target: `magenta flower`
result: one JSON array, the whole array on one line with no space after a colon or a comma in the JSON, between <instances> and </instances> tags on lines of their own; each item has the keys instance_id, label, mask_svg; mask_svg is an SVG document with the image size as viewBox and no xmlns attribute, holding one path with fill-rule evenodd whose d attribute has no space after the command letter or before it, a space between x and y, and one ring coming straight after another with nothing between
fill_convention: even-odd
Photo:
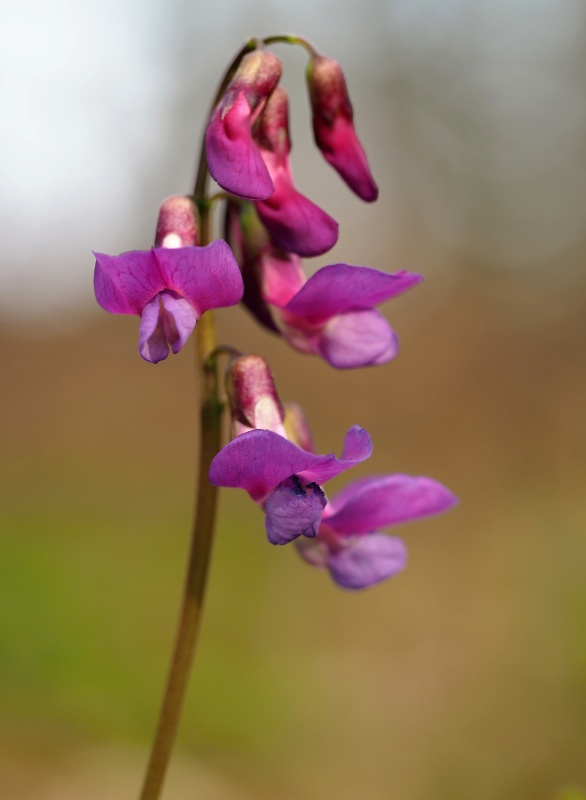
<instances>
[{"instance_id":1,"label":"magenta flower","mask_svg":"<svg viewBox=\"0 0 586 800\"><path fill-rule=\"evenodd\" d=\"M378 195L378 188L372 177L365 152L356 134L353 123L353 111L342 70L338 62L333 59L316 55L308 64L307 79L313 114L313 130L316 143L327 161L336 170L351 189L362 199L368 202L376 200Z\"/></svg>"},{"instance_id":2,"label":"magenta flower","mask_svg":"<svg viewBox=\"0 0 586 800\"><path fill-rule=\"evenodd\" d=\"M235 305L241 300L243 292L242 277L237 263L227 243L220 240L205 247L156 247L147 251L130 251L117 256L95 253L96 260L94 285L97 302L108 312L123 314L133 314L141 317L139 332L139 353L145 360L156 363L167 358L170 346L173 353L178 353L184 345L200 316L209 309Z\"/></svg>"},{"instance_id":3,"label":"magenta flower","mask_svg":"<svg viewBox=\"0 0 586 800\"><path fill-rule=\"evenodd\" d=\"M274 315L279 329L292 346L303 352L320 355L332 366L343 369L384 364L395 357L398 351L397 336L385 318L374 306L402 294L422 281L422 276L404 271L389 274L370 268L336 263L318 270L287 303L278 308Z\"/></svg>"},{"instance_id":4,"label":"magenta flower","mask_svg":"<svg viewBox=\"0 0 586 800\"><path fill-rule=\"evenodd\" d=\"M213 485L245 489L253 500L264 507L266 515L265 521L268 540L274 544L284 544L300 536L316 537L326 500L320 485L369 457L373 451L369 433L355 425L346 434L341 459L332 454L320 455L305 450L272 430L251 430L236 437L221 450L212 461L209 478Z\"/></svg>"},{"instance_id":5,"label":"magenta flower","mask_svg":"<svg viewBox=\"0 0 586 800\"><path fill-rule=\"evenodd\" d=\"M260 153L276 190L266 199L257 202L256 207L260 218L270 234L273 243L280 249L306 257L323 254L333 247L338 237L338 223L319 207L297 191L293 181L289 159L291 149L288 120L288 100L284 89L276 88L269 98L255 130L255 138L259 145Z\"/></svg>"},{"instance_id":6,"label":"magenta flower","mask_svg":"<svg viewBox=\"0 0 586 800\"><path fill-rule=\"evenodd\" d=\"M456 497L442 485L431 479L397 474L366 477L349 484L326 505L316 538L309 540L303 539L296 542L299 552L306 561L315 566L328 569L333 580L343 588L362 589L393 576L402 570L406 563L406 549L401 539L377 532L382 528L416 520L446 511L457 503Z\"/></svg>"},{"instance_id":7,"label":"magenta flower","mask_svg":"<svg viewBox=\"0 0 586 800\"><path fill-rule=\"evenodd\" d=\"M352 368L382 364L394 358L398 351L397 337L387 320L373 307L405 292L423 280L421 275L404 271L390 274L366 267L337 264L324 267L306 281L299 257L274 246L250 203L239 208L234 204L227 204L224 234L232 246L243 272L245 285L244 303L265 327L282 334L291 345L302 352L319 355L336 368Z\"/></svg>"},{"instance_id":8,"label":"magenta flower","mask_svg":"<svg viewBox=\"0 0 586 800\"><path fill-rule=\"evenodd\" d=\"M205 142L207 159L210 173L222 188L238 196L253 199L264 199L274 192L273 182L252 135L252 126L262 111L267 100L279 81L282 67L279 59L269 51L257 50L243 57L233 78L212 115L206 133Z\"/></svg>"}]
</instances>

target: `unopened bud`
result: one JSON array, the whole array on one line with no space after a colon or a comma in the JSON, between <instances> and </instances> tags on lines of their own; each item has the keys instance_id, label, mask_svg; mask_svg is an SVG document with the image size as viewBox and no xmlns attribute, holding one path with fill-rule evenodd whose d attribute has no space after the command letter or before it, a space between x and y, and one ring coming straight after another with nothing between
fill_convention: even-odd
<instances>
[{"instance_id":1,"label":"unopened bud","mask_svg":"<svg viewBox=\"0 0 586 800\"><path fill-rule=\"evenodd\" d=\"M172 248L199 245L198 219L198 213L194 202L188 197L176 195L164 200L160 208L156 232L155 246Z\"/></svg>"},{"instance_id":2,"label":"unopened bud","mask_svg":"<svg viewBox=\"0 0 586 800\"><path fill-rule=\"evenodd\" d=\"M223 189L237 196L252 199L264 199L274 192L273 183L252 136L252 127L263 109L267 100L277 85L282 71L281 63L277 56L265 50L256 50L243 57L231 81L212 115L206 133L206 151L209 170L212 176Z\"/></svg>"},{"instance_id":3,"label":"unopened bud","mask_svg":"<svg viewBox=\"0 0 586 800\"><path fill-rule=\"evenodd\" d=\"M277 393L272 374L267 362L260 356L248 353L233 360L227 372L227 391L237 435L251 429L266 429L285 436L283 423L284 417L284 410Z\"/></svg>"},{"instance_id":4,"label":"unopened bud","mask_svg":"<svg viewBox=\"0 0 586 800\"><path fill-rule=\"evenodd\" d=\"M316 144L326 159L338 172L351 189L362 199L368 202L375 200L378 195L378 189L371 175L365 153L356 135L353 124L353 111L342 70L340 64L333 59L317 55L309 61L306 74L313 115L313 128Z\"/></svg>"}]
</instances>

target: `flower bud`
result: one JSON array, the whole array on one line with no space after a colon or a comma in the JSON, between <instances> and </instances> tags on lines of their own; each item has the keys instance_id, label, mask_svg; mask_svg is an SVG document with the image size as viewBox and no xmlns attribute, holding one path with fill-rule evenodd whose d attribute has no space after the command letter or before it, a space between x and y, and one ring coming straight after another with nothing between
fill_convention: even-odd
<instances>
[{"instance_id":1,"label":"flower bud","mask_svg":"<svg viewBox=\"0 0 586 800\"><path fill-rule=\"evenodd\" d=\"M338 237L338 223L324 211L297 190L294 184L289 159L291 147L288 122L288 100L286 92L278 86L271 95L254 129L254 136L259 145L261 154L275 188L274 192L267 198L256 203L258 214L269 232L272 240L281 250L303 256L309 257L322 254L332 248Z\"/></svg>"},{"instance_id":2,"label":"flower bud","mask_svg":"<svg viewBox=\"0 0 586 800\"><path fill-rule=\"evenodd\" d=\"M222 188L240 197L252 199L264 199L274 192L273 183L252 136L251 128L280 79L282 67L279 59L272 53L262 50L256 50L243 57L229 85L213 113L206 132L206 152L210 174Z\"/></svg>"},{"instance_id":3,"label":"flower bud","mask_svg":"<svg viewBox=\"0 0 586 800\"><path fill-rule=\"evenodd\" d=\"M353 124L353 111L342 70L338 62L330 58L316 55L309 62L306 75L313 114L313 129L315 141L328 163L336 170L351 189L362 199L368 202L376 200L378 193L378 188L371 175L366 155L357 137Z\"/></svg>"},{"instance_id":4,"label":"flower bud","mask_svg":"<svg viewBox=\"0 0 586 800\"><path fill-rule=\"evenodd\" d=\"M164 200L160 208L156 232L155 246L171 248L199 245L198 221L198 213L194 203L189 197L175 195Z\"/></svg>"},{"instance_id":5,"label":"flower bud","mask_svg":"<svg viewBox=\"0 0 586 800\"><path fill-rule=\"evenodd\" d=\"M269 430L284 436L285 434L283 423L285 413L275 388L273 376L267 362L260 355L248 354L237 357L233 360L227 372L226 381L232 416L236 427L236 436L252 429L260 429Z\"/></svg>"}]
</instances>

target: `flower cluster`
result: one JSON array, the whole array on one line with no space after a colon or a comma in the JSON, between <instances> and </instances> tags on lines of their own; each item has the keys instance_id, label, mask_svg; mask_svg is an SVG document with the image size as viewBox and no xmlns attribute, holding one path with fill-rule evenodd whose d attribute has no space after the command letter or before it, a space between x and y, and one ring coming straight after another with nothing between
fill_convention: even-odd
<instances>
[{"instance_id":1,"label":"flower cluster","mask_svg":"<svg viewBox=\"0 0 586 800\"><path fill-rule=\"evenodd\" d=\"M208 215L213 199L197 191L193 198L171 197L161 207L154 248L147 251L132 251L116 256L96 254L94 285L98 303L109 312L140 316L139 354L154 364L181 350L203 313L242 302L260 323L301 352L318 356L338 370L381 365L394 358L398 350L397 336L377 306L419 284L423 277L406 271L391 273L341 262L325 266L306 279L301 259L327 253L338 241L339 223L298 190L291 171L288 96L279 84L283 67L278 57L260 45L242 54L228 74L206 127L204 164L222 189L224 239L200 245L200 212ZM354 481L328 501L323 487L326 482L367 459L373 450L370 435L357 425L346 433L341 456L317 454L304 415L298 407L281 405L268 364L258 355L233 356L227 372L227 390L233 421L233 438L210 463L209 479L213 485L243 488L264 511L267 537L272 544L294 543L305 562L328 569L334 581L343 588L362 589L399 572L405 565L405 548L400 539L381 533L380 529L448 510L456 501L454 495L432 479L398 474L373 476ZM341 66L303 43L311 55L306 72L315 142L326 160L360 199L369 203L377 199L378 189L354 127L352 108ZM282 40L302 42L293 36Z\"/></svg>"},{"instance_id":2,"label":"flower cluster","mask_svg":"<svg viewBox=\"0 0 586 800\"><path fill-rule=\"evenodd\" d=\"M228 374L228 389L236 436L213 460L209 475L214 485L244 489L264 509L267 538L271 543L283 545L295 540L300 554L310 564L328 569L334 581L343 588L362 589L398 573L406 564L406 551L400 539L380 533L380 529L445 511L456 503L454 495L437 482L425 477L413 477L399 474L367 477L353 482L328 501L322 487L326 482L367 459L373 453L370 435L357 424L346 433L341 457L316 454L309 428L300 407L284 408L278 397L268 364L259 355L245 355L234 360Z\"/></svg>"}]
</instances>

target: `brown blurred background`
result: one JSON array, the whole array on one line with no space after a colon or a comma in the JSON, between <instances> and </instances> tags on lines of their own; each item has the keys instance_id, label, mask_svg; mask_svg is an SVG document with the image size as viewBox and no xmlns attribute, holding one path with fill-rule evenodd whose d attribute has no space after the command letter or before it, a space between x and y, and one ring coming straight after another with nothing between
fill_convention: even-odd
<instances>
[{"instance_id":1,"label":"brown blurred background","mask_svg":"<svg viewBox=\"0 0 586 800\"><path fill-rule=\"evenodd\" d=\"M167 194L190 190L197 143L209 99L224 66L245 36L297 30L344 64L361 135L381 190L378 204L366 207L350 194L312 146L303 79L304 55L280 48L293 105L294 166L299 187L342 223L337 248L307 268L338 261L423 272L426 283L383 308L402 340L399 358L385 367L345 373L293 352L239 309L219 312L222 340L270 358L282 397L305 405L321 452L339 451L345 429L357 422L371 431L375 455L356 474L396 471L433 476L457 493L462 503L454 512L400 529L411 554L405 574L363 593L344 593L289 549L267 545L261 513L241 491L224 491L202 638L165 799L395 800L552 800L572 786L586 788L586 494L584 209L586 205L584 5L572 1L536 3L406 2L247 4L133 3L71 6L64 0L51 13L31 7L5 13L3 70L8 110L3 126L3 263L0 269L0 797L4 800L119 800L137 795L173 640L188 541L194 476L196 390L191 348L155 368L137 357L137 319L107 316L92 301L90 249L111 252L150 246L159 202Z\"/></svg>"}]
</instances>

